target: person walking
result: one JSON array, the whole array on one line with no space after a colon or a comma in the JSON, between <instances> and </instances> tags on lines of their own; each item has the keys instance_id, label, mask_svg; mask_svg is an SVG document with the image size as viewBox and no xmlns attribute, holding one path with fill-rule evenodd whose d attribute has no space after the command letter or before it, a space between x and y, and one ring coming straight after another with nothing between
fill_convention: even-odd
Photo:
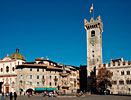
<instances>
[{"instance_id":1,"label":"person walking","mask_svg":"<svg viewBox=\"0 0 131 100\"><path fill-rule=\"evenodd\" d=\"M2 93L1 100L4 100L5 96L4 98L4 93Z\"/></svg>"},{"instance_id":2,"label":"person walking","mask_svg":"<svg viewBox=\"0 0 131 100\"><path fill-rule=\"evenodd\" d=\"M13 96L11 91L10 94L10 100L12 100Z\"/></svg>"},{"instance_id":3,"label":"person walking","mask_svg":"<svg viewBox=\"0 0 131 100\"><path fill-rule=\"evenodd\" d=\"M14 92L14 100L16 100L17 96L16 92Z\"/></svg>"}]
</instances>

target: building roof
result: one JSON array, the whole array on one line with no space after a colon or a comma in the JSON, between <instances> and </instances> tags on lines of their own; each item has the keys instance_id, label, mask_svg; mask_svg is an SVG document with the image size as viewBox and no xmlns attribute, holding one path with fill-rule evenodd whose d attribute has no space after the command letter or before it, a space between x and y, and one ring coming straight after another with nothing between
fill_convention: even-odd
<instances>
[{"instance_id":1,"label":"building roof","mask_svg":"<svg viewBox=\"0 0 131 100\"><path fill-rule=\"evenodd\" d=\"M13 59L17 59L26 61L25 60L25 59L23 55L19 53L19 49L17 47L16 52L17 53L13 53L10 57Z\"/></svg>"},{"instance_id":2,"label":"building roof","mask_svg":"<svg viewBox=\"0 0 131 100\"><path fill-rule=\"evenodd\" d=\"M56 64L58 63L52 61L48 59L43 59L43 57L41 58L36 58L35 61L45 61Z\"/></svg>"},{"instance_id":3,"label":"building roof","mask_svg":"<svg viewBox=\"0 0 131 100\"><path fill-rule=\"evenodd\" d=\"M3 59L2 61L8 61L12 60L10 56L7 54L8 55L4 58Z\"/></svg>"},{"instance_id":4,"label":"building roof","mask_svg":"<svg viewBox=\"0 0 131 100\"><path fill-rule=\"evenodd\" d=\"M63 69L58 67L50 66L49 66L45 64L24 64L16 66L16 69L23 68L45 68L49 70L61 70L62 72Z\"/></svg>"}]
</instances>

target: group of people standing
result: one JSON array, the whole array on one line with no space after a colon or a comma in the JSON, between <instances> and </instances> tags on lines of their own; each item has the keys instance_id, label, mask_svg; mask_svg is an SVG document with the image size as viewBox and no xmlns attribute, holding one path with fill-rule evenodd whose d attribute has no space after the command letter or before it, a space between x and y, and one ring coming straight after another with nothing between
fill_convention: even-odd
<instances>
[{"instance_id":1,"label":"group of people standing","mask_svg":"<svg viewBox=\"0 0 131 100\"><path fill-rule=\"evenodd\" d=\"M18 93L14 92L14 96L13 93L11 91L8 95L8 92L5 97L3 92L1 98L1 100L5 100L6 99L4 98L9 96L10 100L13 100L13 97L14 97L14 100L16 100L17 98L17 94Z\"/></svg>"},{"instance_id":2,"label":"group of people standing","mask_svg":"<svg viewBox=\"0 0 131 100\"><path fill-rule=\"evenodd\" d=\"M10 100L12 100L13 98L12 92L10 92ZM14 96L14 100L16 100L17 96L16 92L14 92Z\"/></svg>"}]
</instances>

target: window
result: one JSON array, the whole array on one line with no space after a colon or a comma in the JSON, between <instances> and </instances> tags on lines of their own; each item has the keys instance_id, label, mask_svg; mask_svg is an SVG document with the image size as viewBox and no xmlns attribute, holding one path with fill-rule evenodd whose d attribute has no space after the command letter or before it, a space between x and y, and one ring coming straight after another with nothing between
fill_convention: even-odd
<instances>
[{"instance_id":1,"label":"window","mask_svg":"<svg viewBox=\"0 0 131 100\"><path fill-rule=\"evenodd\" d=\"M126 83L129 84L130 84L130 80L126 80Z\"/></svg>"},{"instance_id":2,"label":"window","mask_svg":"<svg viewBox=\"0 0 131 100\"><path fill-rule=\"evenodd\" d=\"M6 69L6 72L9 72L9 67L7 65Z\"/></svg>"},{"instance_id":3,"label":"window","mask_svg":"<svg viewBox=\"0 0 131 100\"><path fill-rule=\"evenodd\" d=\"M94 53L94 50L92 50L92 53Z\"/></svg>"},{"instance_id":4,"label":"window","mask_svg":"<svg viewBox=\"0 0 131 100\"><path fill-rule=\"evenodd\" d=\"M124 85L124 81L122 80L120 80L119 83L120 85Z\"/></svg>"},{"instance_id":5,"label":"window","mask_svg":"<svg viewBox=\"0 0 131 100\"><path fill-rule=\"evenodd\" d=\"M91 37L94 37L95 35L95 31L93 29L91 32Z\"/></svg>"},{"instance_id":6,"label":"window","mask_svg":"<svg viewBox=\"0 0 131 100\"><path fill-rule=\"evenodd\" d=\"M51 77L50 75L50 79L51 81Z\"/></svg>"},{"instance_id":7,"label":"window","mask_svg":"<svg viewBox=\"0 0 131 100\"><path fill-rule=\"evenodd\" d=\"M22 80L20 80L20 86L22 86Z\"/></svg>"},{"instance_id":8,"label":"window","mask_svg":"<svg viewBox=\"0 0 131 100\"><path fill-rule=\"evenodd\" d=\"M124 75L124 71L121 71L121 75Z\"/></svg>"},{"instance_id":9,"label":"window","mask_svg":"<svg viewBox=\"0 0 131 100\"><path fill-rule=\"evenodd\" d=\"M130 75L130 71L127 71L127 75Z\"/></svg>"},{"instance_id":10,"label":"window","mask_svg":"<svg viewBox=\"0 0 131 100\"><path fill-rule=\"evenodd\" d=\"M13 89L14 87L15 89L15 82L13 82L11 84Z\"/></svg>"},{"instance_id":11,"label":"window","mask_svg":"<svg viewBox=\"0 0 131 100\"><path fill-rule=\"evenodd\" d=\"M116 85L117 83L117 81L113 81L113 84Z\"/></svg>"},{"instance_id":12,"label":"window","mask_svg":"<svg viewBox=\"0 0 131 100\"><path fill-rule=\"evenodd\" d=\"M30 68L30 71L32 71L32 68Z\"/></svg>"},{"instance_id":13,"label":"window","mask_svg":"<svg viewBox=\"0 0 131 100\"><path fill-rule=\"evenodd\" d=\"M52 85L50 81L50 87Z\"/></svg>"},{"instance_id":14,"label":"window","mask_svg":"<svg viewBox=\"0 0 131 100\"><path fill-rule=\"evenodd\" d=\"M55 87L57 85L56 81L55 83Z\"/></svg>"},{"instance_id":15,"label":"window","mask_svg":"<svg viewBox=\"0 0 131 100\"><path fill-rule=\"evenodd\" d=\"M32 79L32 75L30 75L30 79Z\"/></svg>"},{"instance_id":16,"label":"window","mask_svg":"<svg viewBox=\"0 0 131 100\"><path fill-rule=\"evenodd\" d=\"M44 72L44 69L42 69L42 72Z\"/></svg>"},{"instance_id":17,"label":"window","mask_svg":"<svg viewBox=\"0 0 131 100\"><path fill-rule=\"evenodd\" d=\"M44 76L42 76L42 79L44 79Z\"/></svg>"},{"instance_id":18,"label":"window","mask_svg":"<svg viewBox=\"0 0 131 100\"><path fill-rule=\"evenodd\" d=\"M3 68L1 68L1 72L3 72Z\"/></svg>"},{"instance_id":19,"label":"window","mask_svg":"<svg viewBox=\"0 0 131 100\"><path fill-rule=\"evenodd\" d=\"M39 69L37 67L37 72L39 72Z\"/></svg>"},{"instance_id":20,"label":"window","mask_svg":"<svg viewBox=\"0 0 131 100\"><path fill-rule=\"evenodd\" d=\"M99 61L98 57L97 59L97 63Z\"/></svg>"},{"instance_id":21,"label":"window","mask_svg":"<svg viewBox=\"0 0 131 100\"><path fill-rule=\"evenodd\" d=\"M16 69L13 67L12 70L13 71Z\"/></svg>"},{"instance_id":22,"label":"window","mask_svg":"<svg viewBox=\"0 0 131 100\"><path fill-rule=\"evenodd\" d=\"M37 85L39 85L39 82L37 82Z\"/></svg>"},{"instance_id":23,"label":"window","mask_svg":"<svg viewBox=\"0 0 131 100\"><path fill-rule=\"evenodd\" d=\"M30 82L30 86L32 86L32 82Z\"/></svg>"},{"instance_id":24,"label":"window","mask_svg":"<svg viewBox=\"0 0 131 100\"><path fill-rule=\"evenodd\" d=\"M39 76L37 76L37 79L39 79Z\"/></svg>"},{"instance_id":25,"label":"window","mask_svg":"<svg viewBox=\"0 0 131 100\"><path fill-rule=\"evenodd\" d=\"M94 57L94 55L91 56Z\"/></svg>"}]
</instances>

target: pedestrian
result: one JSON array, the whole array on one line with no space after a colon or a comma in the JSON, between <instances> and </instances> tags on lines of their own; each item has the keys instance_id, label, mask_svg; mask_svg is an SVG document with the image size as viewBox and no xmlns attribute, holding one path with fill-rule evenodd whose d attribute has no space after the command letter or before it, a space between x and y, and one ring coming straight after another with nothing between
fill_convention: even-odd
<instances>
[{"instance_id":1,"label":"pedestrian","mask_svg":"<svg viewBox=\"0 0 131 100\"><path fill-rule=\"evenodd\" d=\"M14 100L16 100L17 96L16 92L14 92Z\"/></svg>"},{"instance_id":2,"label":"pedestrian","mask_svg":"<svg viewBox=\"0 0 131 100\"><path fill-rule=\"evenodd\" d=\"M30 91L29 94L30 98L32 94L31 93Z\"/></svg>"},{"instance_id":3,"label":"pedestrian","mask_svg":"<svg viewBox=\"0 0 131 100\"><path fill-rule=\"evenodd\" d=\"M10 100L12 100L13 96L11 91L10 94Z\"/></svg>"},{"instance_id":4,"label":"pedestrian","mask_svg":"<svg viewBox=\"0 0 131 100\"><path fill-rule=\"evenodd\" d=\"M105 96L106 94L106 89L104 92Z\"/></svg>"},{"instance_id":5,"label":"pedestrian","mask_svg":"<svg viewBox=\"0 0 131 100\"><path fill-rule=\"evenodd\" d=\"M4 100L4 93L2 93L1 100Z\"/></svg>"},{"instance_id":6,"label":"pedestrian","mask_svg":"<svg viewBox=\"0 0 131 100\"><path fill-rule=\"evenodd\" d=\"M29 99L30 97L29 92L27 92L27 95Z\"/></svg>"},{"instance_id":7,"label":"pedestrian","mask_svg":"<svg viewBox=\"0 0 131 100\"><path fill-rule=\"evenodd\" d=\"M10 94L6 93L6 96L8 99L8 95Z\"/></svg>"}]
</instances>

